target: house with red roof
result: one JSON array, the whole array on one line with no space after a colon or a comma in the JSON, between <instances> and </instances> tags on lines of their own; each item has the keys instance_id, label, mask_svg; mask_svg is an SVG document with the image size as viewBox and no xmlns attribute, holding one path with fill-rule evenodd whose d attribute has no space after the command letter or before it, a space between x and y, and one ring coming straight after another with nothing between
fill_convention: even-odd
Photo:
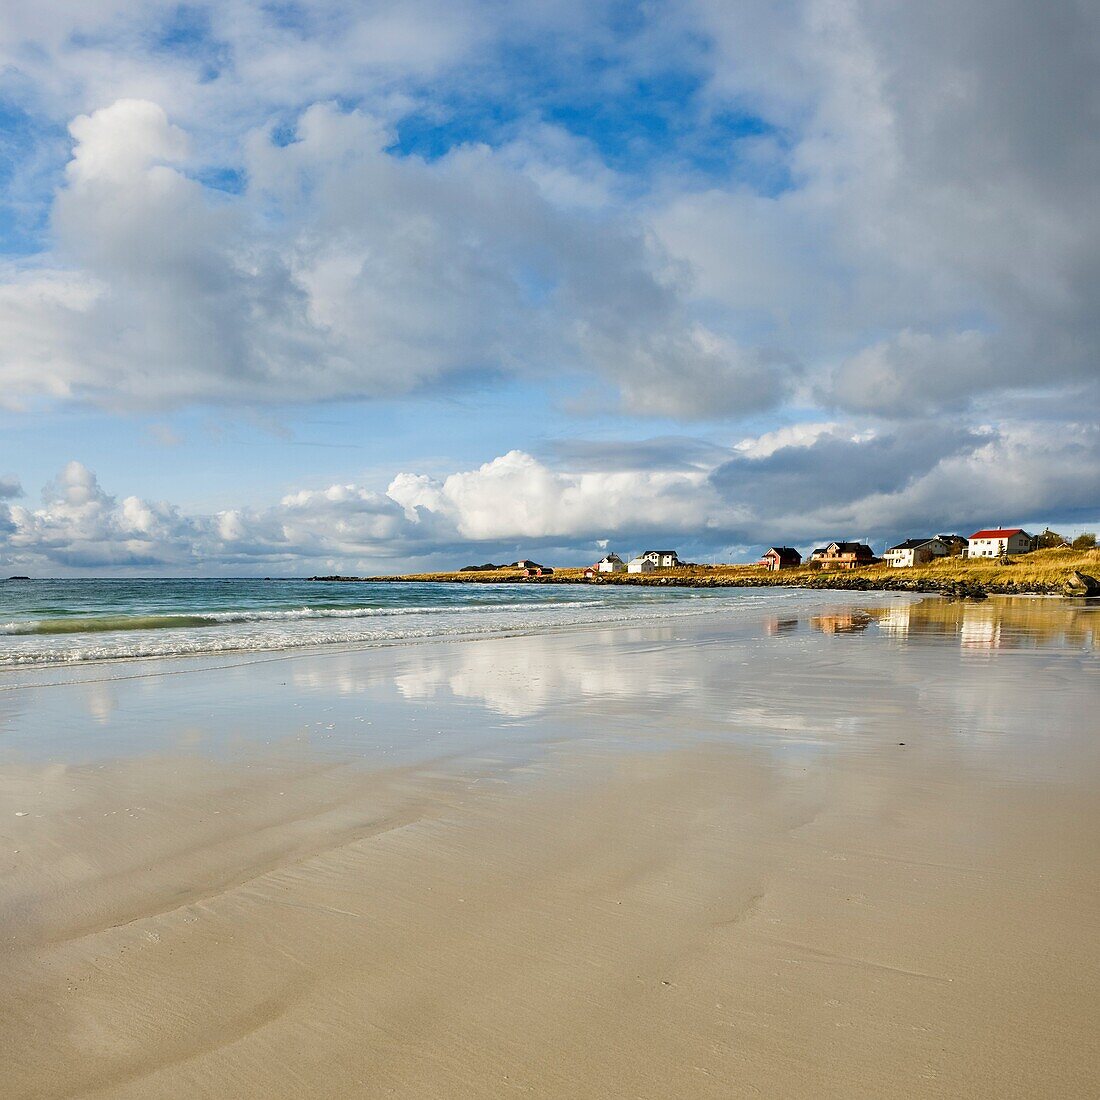
<instances>
[{"instance_id":1,"label":"house with red roof","mask_svg":"<svg viewBox=\"0 0 1100 1100\"><path fill-rule=\"evenodd\" d=\"M968 538L968 558L989 558L1007 555L1027 553L1034 548L1034 537L1020 528L981 529Z\"/></svg>"}]
</instances>

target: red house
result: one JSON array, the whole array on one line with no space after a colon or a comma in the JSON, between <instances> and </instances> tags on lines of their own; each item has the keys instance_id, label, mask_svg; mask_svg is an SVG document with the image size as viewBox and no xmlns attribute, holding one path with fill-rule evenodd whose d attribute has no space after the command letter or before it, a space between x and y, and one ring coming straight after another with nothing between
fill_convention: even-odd
<instances>
[{"instance_id":1,"label":"red house","mask_svg":"<svg viewBox=\"0 0 1100 1100\"><path fill-rule=\"evenodd\" d=\"M800 566L802 561L801 555L796 549L789 547L772 547L760 558L760 563L769 571L777 571L787 568L794 568Z\"/></svg>"}]
</instances>

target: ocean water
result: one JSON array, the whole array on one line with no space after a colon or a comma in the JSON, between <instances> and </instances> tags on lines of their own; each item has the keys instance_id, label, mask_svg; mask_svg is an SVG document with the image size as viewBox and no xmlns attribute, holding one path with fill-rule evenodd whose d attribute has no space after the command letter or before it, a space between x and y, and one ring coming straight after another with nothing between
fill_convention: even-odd
<instances>
[{"instance_id":1,"label":"ocean water","mask_svg":"<svg viewBox=\"0 0 1100 1100\"><path fill-rule=\"evenodd\" d=\"M784 593L573 585L373 583L314 582L294 580L216 579L84 579L66 580L0 581L0 668L136 658L278 650L337 644L356 645L421 638L534 631L564 626L646 620L719 609L732 601L783 599Z\"/></svg>"}]
</instances>

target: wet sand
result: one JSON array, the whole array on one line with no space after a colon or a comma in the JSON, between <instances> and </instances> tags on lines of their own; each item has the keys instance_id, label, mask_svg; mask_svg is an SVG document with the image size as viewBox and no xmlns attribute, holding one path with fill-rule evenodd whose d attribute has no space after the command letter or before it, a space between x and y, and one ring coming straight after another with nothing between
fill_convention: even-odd
<instances>
[{"instance_id":1,"label":"wet sand","mask_svg":"<svg viewBox=\"0 0 1100 1100\"><path fill-rule=\"evenodd\" d=\"M878 597L777 609L766 603L674 624L320 654L170 676L181 664L145 665L128 681L82 669L81 682L0 689L1 1096L816 1097L1093 1096L1098 1062L1100 750L1095 610L1036 599L970 605Z\"/></svg>"}]
</instances>

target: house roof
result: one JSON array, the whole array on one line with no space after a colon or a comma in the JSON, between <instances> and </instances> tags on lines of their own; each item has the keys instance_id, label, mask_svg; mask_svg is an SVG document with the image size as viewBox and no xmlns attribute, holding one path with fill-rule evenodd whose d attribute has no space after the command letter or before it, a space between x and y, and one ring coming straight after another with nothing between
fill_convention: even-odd
<instances>
[{"instance_id":1,"label":"house roof","mask_svg":"<svg viewBox=\"0 0 1100 1100\"><path fill-rule=\"evenodd\" d=\"M835 542L828 545L832 546L836 546L838 551L842 553L855 553L862 549L867 550L869 554L871 551L870 547L865 544L857 542ZM827 552L828 547L824 548Z\"/></svg>"},{"instance_id":2,"label":"house roof","mask_svg":"<svg viewBox=\"0 0 1100 1100\"><path fill-rule=\"evenodd\" d=\"M795 548L783 546L781 547L776 547L772 546L765 553L765 555L775 552L782 557L800 556L798 552Z\"/></svg>"},{"instance_id":3,"label":"house roof","mask_svg":"<svg viewBox=\"0 0 1100 1100\"><path fill-rule=\"evenodd\" d=\"M643 552L642 556L653 554L658 555L669 555L676 556L677 551L671 550L647 550Z\"/></svg>"},{"instance_id":4,"label":"house roof","mask_svg":"<svg viewBox=\"0 0 1100 1100\"><path fill-rule=\"evenodd\" d=\"M611 553L599 560L602 562L620 562L623 560L615 553Z\"/></svg>"},{"instance_id":5,"label":"house roof","mask_svg":"<svg viewBox=\"0 0 1100 1100\"><path fill-rule=\"evenodd\" d=\"M986 538L1007 538L1017 534L1024 534L1023 529L1017 528L1011 529L986 529L980 530L971 535L969 539Z\"/></svg>"},{"instance_id":6,"label":"house roof","mask_svg":"<svg viewBox=\"0 0 1100 1100\"><path fill-rule=\"evenodd\" d=\"M941 536L936 536L925 538L914 538L908 539L903 542L891 547L890 550L908 550L917 548L935 540Z\"/></svg>"}]
</instances>

